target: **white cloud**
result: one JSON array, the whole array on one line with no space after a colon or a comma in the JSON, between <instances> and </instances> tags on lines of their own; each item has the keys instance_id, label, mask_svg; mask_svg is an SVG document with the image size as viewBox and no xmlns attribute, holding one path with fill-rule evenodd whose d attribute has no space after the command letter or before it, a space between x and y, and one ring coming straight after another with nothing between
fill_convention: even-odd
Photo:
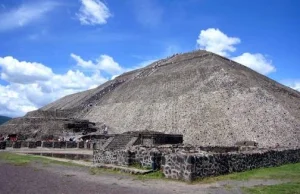
<instances>
[{"instance_id":1,"label":"white cloud","mask_svg":"<svg viewBox=\"0 0 300 194\"><path fill-rule=\"evenodd\" d=\"M286 80L282 81L283 84L294 89L294 90L298 90L300 93L300 79L295 79L297 80Z\"/></svg>"},{"instance_id":2,"label":"white cloud","mask_svg":"<svg viewBox=\"0 0 300 194\"><path fill-rule=\"evenodd\" d=\"M276 71L276 68L272 65L272 61L268 60L267 60L265 56L259 53L254 54L248 53L243 53L242 55L235 57L234 57L231 59L250 68L260 73L265 75Z\"/></svg>"},{"instance_id":3,"label":"white cloud","mask_svg":"<svg viewBox=\"0 0 300 194\"><path fill-rule=\"evenodd\" d=\"M94 70L91 74L85 74L78 70L70 70L64 74L57 74L53 73L52 69L40 63L20 61L12 57L5 57L0 59L1 78L9 83L5 86L0 84L0 115L15 116L22 116L27 112L38 108L66 95L93 88L107 81L100 73L98 70Z\"/></svg>"},{"instance_id":4,"label":"white cloud","mask_svg":"<svg viewBox=\"0 0 300 194\"><path fill-rule=\"evenodd\" d=\"M112 16L107 6L99 0L81 0L82 5L81 6L79 10L79 13L77 13L77 16L82 25L90 25L105 24L107 23L107 19Z\"/></svg>"},{"instance_id":5,"label":"white cloud","mask_svg":"<svg viewBox=\"0 0 300 194\"><path fill-rule=\"evenodd\" d=\"M206 30L201 30L197 41L197 45L202 49L216 53L223 56L229 56L229 52L233 52L237 49L233 46L241 42L239 38L235 37L230 37L225 34L218 29L212 28L210 28Z\"/></svg>"},{"instance_id":6,"label":"white cloud","mask_svg":"<svg viewBox=\"0 0 300 194\"><path fill-rule=\"evenodd\" d=\"M53 72L51 68L41 63L33 62L21 61L10 56L4 57L0 57L0 68L1 78L9 83L5 86L0 84L0 115L14 116L21 116L28 112L43 106L66 95L94 88L108 80L102 76L100 72L103 72L111 76L122 73L130 69L123 68L111 57L107 55L102 55L97 59L93 61L89 60L85 61L79 56L71 53L71 57L77 62L75 70L70 70L63 74L57 74ZM76 67L80 67L80 69L76 69Z\"/></svg>"},{"instance_id":7,"label":"white cloud","mask_svg":"<svg viewBox=\"0 0 300 194\"><path fill-rule=\"evenodd\" d=\"M107 73L111 75L123 73L127 69L123 69L117 62L115 62L113 58L107 55L100 55L100 57L94 61L94 62L90 60L86 61L81 58L81 57L77 55L72 53L71 56L77 63L77 65L85 69L94 70L100 70Z\"/></svg>"},{"instance_id":8,"label":"white cloud","mask_svg":"<svg viewBox=\"0 0 300 194\"><path fill-rule=\"evenodd\" d=\"M25 26L30 24L31 23L41 20L45 14L49 12L55 8L58 4L58 3L50 1L40 1L42 2L37 2L29 4L23 4L17 8L1 13L0 14L0 31L10 30L16 28Z\"/></svg>"},{"instance_id":9,"label":"white cloud","mask_svg":"<svg viewBox=\"0 0 300 194\"><path fill-rule=\"evenodd\" d=\"M2 68L1 77L3 80L14 83L31 83L35 81L39 81L48 80L53 74L52 70L48 67L47 67L42 64L34 62L19 61L10 56L9 56L2 58L0 56L0 67Z\"/></svg>"},{"instance_id":10,"label":"white cloud","mask_svg":"<svg viewBox=\"0 0 300 194\"><path fill-rule=\"evenodd\" d=\"M218 29L210 28L206 30L201 30L201 31L197 40L197 46L201 49L207 50L226 57L230 57L230 54L236 51L236 45L242 42L238 37L230 37ZM232 57L231 59L258 72L265 75L276 71L276 68L272 65L272 61L267 59L264 54L258 53L253 54L248 52L246 52L238 56Z\"/></svg>"},{"instance_id":11,"label":"white cloud","mask_svg":"<svg viewBox=\"0 0 300 194\"><path fill-rule=\"evenodd\" d=\"M300 81L295 83L293 83L295 84L291 86L292 88L299 91L300 93Z\"/></svg>"},{"instance_id":12,"label":"white cloud","mask_svg":"<svg viewBox=\"0 0 300 194\"><path fill-rule=\"evenodd\" d=\"M18 91L11 87L14 87L12 86L4 86L0 85L0 115L12 116L13 117L22 115L29 111L36 109L36 108L27 98Z\"/></svg>"}]
</instances>

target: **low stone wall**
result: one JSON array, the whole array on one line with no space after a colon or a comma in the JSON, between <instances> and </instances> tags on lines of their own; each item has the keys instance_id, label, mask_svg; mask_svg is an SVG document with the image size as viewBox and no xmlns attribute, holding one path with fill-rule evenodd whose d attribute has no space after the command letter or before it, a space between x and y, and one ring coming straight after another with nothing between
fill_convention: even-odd
<instances>
[{"instance_id":1,"label":"low stone wall","mask_svg":"<svg viewBox=\"0 0 300 194\"><path fill-rule=\"evenodd\" d=\"M48 148L53 148L54 142L44 142L46 141L42 142L41 147Z\"/></svg>"},{"instance_id":2,"label":"low stone wall","mask_svg":"<svg viewBox=\"0 0 300 194\"><path fill-rule=\"evenodd\" d=\"M13 143L12 147L16 149L22 148L21 147L21 141L17 141L13 142Z\"/></svg>"},{"instance_id":3,"label":"low stone wall","mask_svg":"<svg viewBox=\"0 0 300 194\"><path fill-rule=\"evenodd\" d=\"M65 142L53 142L53 148L65 148Z\"/></svg>"},{"instance_id":4,"label":"low stone wall","mask_svg":"<svg viewBox=\"0 0 300 194\"><path fill-rule=\"evenodd\" d=\"M195 152L199 153L203 149L211 151L220 151L218 152L234 151L238 150L238 147L198 147L183 145L170 145L156 146L152 146L136 145L138 146L133 146L125 150L102 150L98 148L94 149L94 163L114 164L119 165L127 165L138 164L144 167L149 167L160 168L163 156L183 151L190 152ZM123 154L126 152L128 154Z\"/></svg>"},{"instance_id":5,"label":"low stone wall","mask_svg":"<svg viewBox=\"0 0 300 194\"><path fill-rule=\"evenodd\" d=\"M13 142L11 141L6 141L6 147L13 147Z\"/></svg>"},{"instance_id":6,"label":"low stone wall","mask_svg":"<svg viewBox=\"0 0 300 194\"><path fill-rule=\"evenodd\" d=\"M133 153L127 150L106 151L102 150L94 150L93 153L93 163L96 164L98 163L103 164L112 164L116 165L125 166L132 165L133 163L133 159L132 161L133 155Z\"/></svg>"},{"instance_id":7,"label":"low stone wall","mask_svg":"<svg viewBox=\"0 0 300 194\"><path fill-rule=\"evenodd\" d=\"M41 147L42 141L36 141L36 145L37 147Z\"/></svg>"},{"instance_id":8,"label":"low stone wall","mask_svg":"<svg viewBox=\"0 0 300 194\"><path fill-rule=\"evenodd\" d=\"M155 164L155 167L159 168L161 164L161 161L162 153L159 149L155 148L149 148L141 146L137 146L139 147L133 147L132 150L131 149L133 163L139 164L144 167L152 167L153 163Z\"/></svg>"},{"instance_id":9,"label":"low stone wall","mask_svg":"<svg viewBox=\"0 0 300 194\"><path fill-rule=\"evenodd\" d=\"M300 162L300 148L294 148L292 149L280 149L266 150L243 152L222 153L220 154L198 153L194 154L188 153L177 153L165 155L162 160L162 166L163 172L167 178L180 179L188 181L192 181L196 178L200 178L204 177L215 176L234 172L238 172L264 167L269 167L281 165L289 163L293 163Z\"/></svg>"},{"instance_id":10,"label":"low stone wall","mask_svg":"<svg viewBox=\"0 0 300 194\"><path fill-rule=\"evenodd\" d=\"M21 147L28 147L28 142L26 141L21 141Z\"/></svg>"},{"instance_id":11,"label":"low stone wall","mask_svg":"<svg viewBox=\"0 0 300 194\"><path fill-rule=\"evenodd\" d=\"M77 148L81 149L85 148L84 147L85 142L81 141L83 142L78 142L77 144Z\"/></svg>"},{"instance_id":12,"label":"low stone wall","mask_svg":"<svg viewBox=\"0 0 300 194\"><path fill-rule=\"evenodd\" d=\"M70 142L66 142L62 141L58 142L58 141L53 142L43 141L14 141L16 142L10 141L3 141L6 143L6 147L19 148L25 148L23 147L34 148L40 147L47 148L59 148L63 149L68 148L72 148L89 149L93 149L93 142Z\"/></svg>"},{"instance_id":13,"label":"low stone wall","mask_svg":"<svg viewBox=\"0 0 300 194\"><path fill-rule=\"evenodd\" d=\"M36 142L28 142L28 148L37 148L37 146Z\"/></svg>"},{"instance_id":14,"label":"low stone wall","mask_svg":"<svg viewBox=\"0 0 300 194\"><path fill-rule=\"evenodd\" d=\"M77 148L77 142L69 141L71 142L66 142L66 148Z\"/></svg>"},{"instance_id":15,"label":"low stone wall","mask_svg":"<svg viewBox=\"0 0 300 194\"><path fill-rule=\"evenodd\" d=\"M0 141L0 151L2 148L2 150L6 149L6 141Z\"/></svg>"}]
</instances>

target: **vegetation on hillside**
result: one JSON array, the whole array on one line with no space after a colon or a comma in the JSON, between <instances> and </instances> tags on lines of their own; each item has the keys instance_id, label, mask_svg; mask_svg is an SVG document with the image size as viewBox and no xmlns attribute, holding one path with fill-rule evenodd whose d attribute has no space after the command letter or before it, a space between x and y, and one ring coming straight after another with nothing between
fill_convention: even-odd
<instances>
[{"instance_id":1,"label":"vegetation on hillside","mask_svg":"<svg viewBox=\"0 0 300 194\"><path fill-rule=\"evenodd\" d=\"M11 118L3 116L0 116L0 125L10 120Z\"/></svg>"}]
</instances>

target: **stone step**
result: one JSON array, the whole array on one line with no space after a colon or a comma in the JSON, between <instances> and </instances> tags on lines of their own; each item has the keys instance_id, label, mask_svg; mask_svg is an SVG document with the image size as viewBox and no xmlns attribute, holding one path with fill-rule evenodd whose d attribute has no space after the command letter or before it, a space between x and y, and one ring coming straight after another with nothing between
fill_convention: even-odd
<instances>
[{"instance_id":1,"label":"stone step","mask_svg":"<svg viewBox=\"0 0 300 194\"><path fill-rule=\"evenodd\" d=\"M105 149L110 150L114 150L125 149L127 144L131 141L132 137L131 136L121 135L119 136L115 136L113 140L110 143Z\"/></svg>"}]
</instances>

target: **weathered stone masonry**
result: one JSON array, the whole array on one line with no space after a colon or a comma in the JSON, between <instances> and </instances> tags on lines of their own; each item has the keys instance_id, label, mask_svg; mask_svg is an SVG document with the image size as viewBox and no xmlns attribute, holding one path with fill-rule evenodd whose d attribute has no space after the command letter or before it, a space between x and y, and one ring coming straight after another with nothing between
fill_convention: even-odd
<instances>
[{"instance_id":1,"label":"weathered stone masonry","mask_svg":"<svg viewBox=\"0 0 300 194\"><path fill-rule=\"evenodd\" d=\"M240 152L218 153L198 153L194 154L190 153L176 153L163 156L162 165L162 169L164 174L167 178L178 179L189 181L199 178L214 176L235 172L239 172L263 167L270 167L277 166L289 163L295 163L300 162L300 148L291 148L287 149L277 149L258 151Z\"/></svg>"},{"instance_id":2,"label":"weathered stone masonry","mask_svg":"<svg viewBox=\"0 0 300 194\"><path fill-rule=\"evenodd\" d=\"M191 147L181 146L158 146L154 147L140 146L134 146L125 150L94 150L93 160L94 164L111 164L125 166L129 166L135 164L139 164L144 167L150 167L154 165L164 173L165 177L173 179L178 179L187 181L191 181L200 178L244 171L264 167L269 167L283 165L283 164L300 162L300 148L290 148L266 149L246 151L237 151L237 147L217 148L206 148L207 151L213 150L217 150L222 152L210 152L202 151L200 147L192 149Z\"/></svg>"}]
</instances>

